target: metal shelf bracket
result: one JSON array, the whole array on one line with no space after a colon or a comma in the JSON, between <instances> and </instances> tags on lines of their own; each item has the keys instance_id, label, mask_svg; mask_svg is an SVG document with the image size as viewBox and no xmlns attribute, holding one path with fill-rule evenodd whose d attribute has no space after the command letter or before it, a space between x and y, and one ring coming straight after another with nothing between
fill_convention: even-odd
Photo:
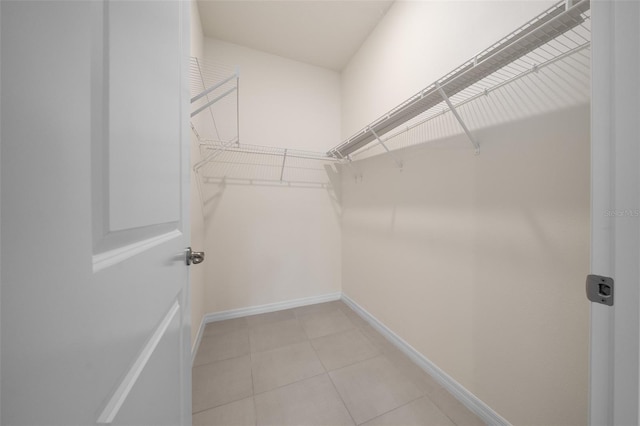
<instances>
[{"instance_id":1,"label":"metal shelf bracket","mask_svg":"<svg viewBox=\"0 0 640 426\"><path fill-rule=\"evenodd\" d=\"M438 82L436 82L435 85L437 89L453 114L474 147L475 149L475 153L477 156L480 152L480 147L478 143L470 132L466 125L450 100Z\"/></svg>"},{"instance_id":2,"label":"metal shelf bracket","mask_svg":"<svg viewBox=\"0 0 640 426\"><path fill-rule=\"evenodd\" d=\"M397 158L389 149L374 130L371 126L368 130L372 133L379 143L392 158L402 172L403 166L403 165L402 161L398 160Z\"/></svg>"}]
</instances>

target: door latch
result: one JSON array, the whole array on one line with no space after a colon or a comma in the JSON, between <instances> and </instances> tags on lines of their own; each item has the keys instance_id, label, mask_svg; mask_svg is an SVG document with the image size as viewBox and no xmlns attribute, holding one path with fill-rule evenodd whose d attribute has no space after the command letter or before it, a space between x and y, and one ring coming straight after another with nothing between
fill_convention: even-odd
<instances>
[{"instance_id":1,"label":"door latch","mask_svg":"<svg viewBox=\"0 0 640 426\"><path fill-rule=\"evenodd\" d=\"M205 253L203 252L198 252L192 251L191 247L186 248L186 264L189 265L194 264L199 264L203 262L205 258Z\"/></svg>"},{"instance_id":2,"label":"door latch","mask_svg":"<svg viewBox=\"0 0 640 426\"><path fill-rule=\"evenodd\" d=\"M588 275L586 281L586 290L588 299L593 302L603 304L609 306L613 306L614 300L614 282L613 278L596 275Z\"/></svg>"}]
</instances>

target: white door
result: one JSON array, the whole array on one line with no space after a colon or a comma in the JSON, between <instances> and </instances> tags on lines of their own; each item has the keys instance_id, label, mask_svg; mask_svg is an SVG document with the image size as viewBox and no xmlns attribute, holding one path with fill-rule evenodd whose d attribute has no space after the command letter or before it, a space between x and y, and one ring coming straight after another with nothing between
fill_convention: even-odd
<instances>
[{"instance_id":1,"label":"white door","mask_svg":"<svg viewBox=\"0 0 640 426\"><path fill-rule=\"evenodd\" d=\"M615 281L614 306L610 307L593 303L591 312L590 425L639 425L640 342L640 1L620 1L592 1L592 244L591 273L613 277Z\"/></svg>"},{"instance_id":2,"label":"white door","mask_svg":"<svg viewBox=\"0 0 640 426\"><path fill-rule=\"evenodd\" d=\"M187 114L188 100L189 2L165 1L1 1L1 131L1 227L2 425L87 425L92 424L185 425L191 422L188 270L184 252L189 243Z\"/></svg>"}]
</instances>

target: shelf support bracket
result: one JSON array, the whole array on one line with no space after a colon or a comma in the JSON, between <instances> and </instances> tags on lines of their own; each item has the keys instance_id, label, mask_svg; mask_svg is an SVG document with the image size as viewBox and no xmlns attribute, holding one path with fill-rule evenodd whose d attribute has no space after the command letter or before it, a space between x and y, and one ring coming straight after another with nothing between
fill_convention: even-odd
<instances>
[{"instance_id":1,"label":"shelf support bracket","mask_svg":"<svg viewBox=\"0 0 640 426\"><path fill-rule=\"evenodd\" d=\"M234 144L239 144L238 138L235 138L225 143L217 149L214 149L213 152L197 163L193 167L194 172L198 172L198 170L213 159L218 155L225 151L228 147Z\"/></svg>"},{"instance_id":2,"label":"shelf support bracket","mask_svg":"<svg viewBox=\"0 0 640 426\"><path fill-rule=\"evenodd\" d=\"M238 71L235 71L237 72L231 75L231 76L220 82L202 91L202 92L190 99L190 103L193 103L203 97L220 87L225 84L238 77Z\"/></svg>"},{"instance_id":3,"label":"shelf support bracket","mask_svg":"<svg viewBox=\"0 0 640 426\"><path fill-rule=\"evenodd\" d=\"M283 160L281 168L281 172L280 181L283 181L284 172L285 164L287 156L287 149L285 149L284 152Z\"/></svg>"},{"instance_id":4,"label":"shelf support bracket","mask_svg":"<svg viewBox=\"0 0 640 426\"><path fill-rule=\"evenodd\" d=\"M478 143L470 132L466 125L450 100L439 83L437 81L435 84L440 94L446 103L456 119L471 142L475 149L475 153L477 156L480 152L480 147Z\"/></svg>"},{"instance_id":5,"label":"shelf support bracket","mask_svg":"<svg viewBox=\"0 0 640 426\"><path fill-rule=\"evenodd\" d=\"M349 158L349 156L346 157L341 154L337 149L336 151L335 149L334 154L339 157L340 160L344 161L346 160L348 165L351 167L353 167L351 158Z\"/></svg>"},{"instance_id":6,"label":"shelf support bracket","mask_svg":"<svg viewBox=\"0 0 640 426\"><path fill-rule=\"evenodd\" d=\"M399 160L396 157L389 149L386 145L381 139L378 135L373 129L374 128L369 128L369 130L374 136L377 140L378 142L392 158L399 168L400 168L401 171L403 167L403 163Z\"/></svg>"},{"instance_id":7,"label":"shelf support bracket","mask_svg":"<svg viewBox=\"0 0 640 426\"><path fill-rule=\"evenodd\" d=\"M206 104L197 109L196 111L192 112L190 116L193 117L217 102L236 90L238 88L234 87L233 87Z\"/></svg>"}]
</instances>

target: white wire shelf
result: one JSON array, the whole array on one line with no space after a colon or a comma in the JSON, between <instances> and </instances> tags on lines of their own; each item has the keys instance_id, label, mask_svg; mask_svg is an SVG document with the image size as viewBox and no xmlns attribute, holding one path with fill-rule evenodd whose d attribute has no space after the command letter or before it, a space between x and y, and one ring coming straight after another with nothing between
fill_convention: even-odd
<instances>
[{"instance_id":1,"label":"white wire shelf","mask_svg":"<svg viewBox=\"0 0 640 426\"><path fill-rule=\"evenodd\" d=\"M204 183L212 183L224 181L228 183L266 183L281 184L293 186L309 186L326 187L330 185L330 175L335 172L332 166L337 160L324 153L284 148L234 143L225 145L217 143L200 145L201 155L204 160L194 166Z\"/></svg>"},{"instance_id":2,"label":"white wire shelf","mask_svg":"<svg viewBox=\"0 0 640 426\"><path fill-rule=\"evenodd\" d=\"M223 64L205 63L197 58L190 58L190 84L192 109L191 116L191 127L199 142L215 141L223 143L239 139L239 73L237 69Z\"/></svg>"},{"instance_id":3,"label":"white wire shelf","mask_svg":"<svg viewBox=\"0 0 640 426\"><path fill-rule=\"evenodd\" d=\"M558 62L562 62L564 71L562 75L556 71L557 77L563 79L566 85L581 85L586 72L588 81L590 53L590 0L567 1L558 3L410 98L329 151L329 155L339 159L344 159L380 145L389 153L385 142L448 111L452 112L478 150L476 143L456 109L539 71L544 68L550 68ZM383 139L383 135L390 133L395 129L396 133ZM571 75L572 68L576 75ZM379 143L371 145L375 140Z\"/></svg>"},{"instance_id":4,"label":"white wire shelf","mask_svg":"<svg viewBox=\"0 0 640 426\"><path fill-rule=\"evenodd\" d=\"M241 143L239 132L239 70L220 64L204 63L196 58L192 58L190 67L192 116L191 127L199 143L200 151L200 160L194 164L193 169L199 180L205 183L223 182L246 183L273 183L291 185L307 185L324 187L330 185L330 176L332 172L325 167L338 161L324 152L318 152Z\"/></svg>"}]
</instances>

